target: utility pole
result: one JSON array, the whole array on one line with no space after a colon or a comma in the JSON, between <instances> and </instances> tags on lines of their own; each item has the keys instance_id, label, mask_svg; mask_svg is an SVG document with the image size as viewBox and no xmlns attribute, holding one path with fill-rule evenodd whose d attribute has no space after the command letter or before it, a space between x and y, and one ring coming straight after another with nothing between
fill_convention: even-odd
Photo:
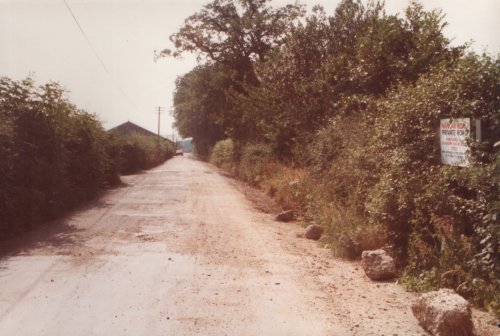
<instances>
[{"instance_id":1,"label":"utility pole","mask_svg":"<svg viewBox=\"0 0 500 336\"><path fill-rule=\"evenodd\" d=\"M157 109L158 119L158 143L160 143L160 117L161 113L165 112L164 111L164 108L160 106L159 106L155 109Z\"/></svg>"},{"instance_id":2,"label":"utility pole","mask_svg":"<svg viewBox=\"0 0 500 336\"><path fill-rule=\"evenodd\" d=\"M175 130L173 124L172 125L172 138L176 151L177 149L177 144L175 134Z\"/></svg>"}]
</instances>

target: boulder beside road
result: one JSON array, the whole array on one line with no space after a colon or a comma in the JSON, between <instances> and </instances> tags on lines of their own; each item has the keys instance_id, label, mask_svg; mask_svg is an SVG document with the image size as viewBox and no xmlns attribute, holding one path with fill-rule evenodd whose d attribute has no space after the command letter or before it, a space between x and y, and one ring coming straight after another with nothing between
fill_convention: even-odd
<instances>
[{"instance_id":1,"label":"boulder beside road","mask_svg":"<svg viewBox=\"0 0 500 336\"><path fill-rule=\"evenodd\" d=\"M316 224L312 224L308 226L305 231L305 236L307 239L318 240L320 239L323 232L323 228Z\"/></svg>"},{"instance_id":2,"label":"boulder beside road","mask_svg":"<svg viewBox=\"0 0 500 336\"><path fill-rule=\"evenodd\" d=\"M276 221L285 222L289 222L293 220L294 220L295 216L294 212L291 210L286 210L288 211L284 211L277 215L275 219Z\"/></svg>"},{"instance_id":3,"label":"boulder beside road","mask_svg":"<svg viewBox=\"0 0 500 336\"><path fill-rule=\"evenodd\" d=\"M413 313L423 328L435 336L470 336L474 335L470 304L462 297L450 289L443 289L427 293L422 295L412 306Z\"/></svg>"},{"instance_id":4,"label":"boulder beside road","mask_svg":"<svg viewBox=\"0 0 500 336\"><path fill-rule=\"evenodd\" d=\"M392 257L388 255L386 251L379 249L380 250L363 251L361 263L366 275L372 280L387 280L396 277L396 269L394 261Z\"/></svg>"}]
</instances>

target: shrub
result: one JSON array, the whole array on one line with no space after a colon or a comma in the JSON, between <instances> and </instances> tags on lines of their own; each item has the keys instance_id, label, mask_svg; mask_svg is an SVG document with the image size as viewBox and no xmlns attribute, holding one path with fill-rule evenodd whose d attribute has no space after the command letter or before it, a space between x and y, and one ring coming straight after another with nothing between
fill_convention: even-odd
<instances>
[{"instance_id":1,"label":"shrub","mask_svg":"<svg viewBox=\"0 0 500 336\"><path fill-rule=\"evenodd\" d=\"M66 99L64 90L56 83L49 83L37 88L31 79L16 81L6 78L0 78L0 153L1 157L0 164L0 237L4 237L33 228L45 220L54 218L62 212L95 195L102 187L116 182L118 173L109 154L110 149L107 135L100 123L94 116L78 109Z\"/></svg>"},{"instance_id":2,"label":"shrub","mask_svg":"<svg viewBox=\"0 0 500 336\"><path fill-rule=\"evenodd\" d=\"M166 140L158 140L158 138L154 136L148 136L136 134L125 136L112 136L115 140L119 149L119 169L122 174L131 174L144 169L149 169L160 164L169 158L172 157L175 151L174 145Z\"/></svg>"},{"instance_id":3,"label":"shrub","mask_svg":"<svg viewBox=\"0 0 500 336\"><path fill-rule=\"evenodd\" d=\"M381 224L369 222L365 206L368 191L376 184L379 171L377 164L377 158L371 147L372 126L373 122L371 110L375 107L373 100L363 96L354 96L339 102L343 107L338 116L330 119L327 125L318 131L314 140L309 147L309 165L316 180L316 185L307 206L308 219L321 225L325 230L326 239L330 242L336 255L343 256L353 259L360 257L362 250L384 247L388 233Z\"/></svg>"},{"instance_id":4,"label":"shrub","mask_svg":"<svg viewBox=\"0 0 500 336\"><path fill-rule=\"evenodd\" d=\"M248 144L242 149L238 169L238 173L241 178L249 183L254 185L258 185L264 165L270 162L272 157L272 150L270 146L265 144L257 143L255 144Z\"/></svg>"},{"instance_id":5,"label":"shrub","mask_svg":"<svg viewBox=\"0 0 500 336\"><path fill-rule=\"evenodd\" d=\"M227 170L232 171L234 170L235 162L234 142L230 139L226 139L217 142L214 146L210 152L209 161L213 164Z\"/></svg>"},{"instance_id":6,"label":"shrub","mask_svg":"<svg viewBox=\"0 0 500 336\"><path fill-rule=\"evenodd\" d=\"M355 259L360 257L362 251L374 249L383 247L386 243L386 232L384 226L369 223L363 213L359 211L357 197L353 195L348 196L341 201L338 202L327 197L328 193L321 181L316 181L316 186L308 196L308 200L306 216L307 220L318 224L324 228L324 240L329 243L334 254L339 257L345 257L351 259Z\"/></svg>"},{"instance_id":7,"label":"shrub","mask_svg":"<svg viewBox=\"0 0 500 336\"><path fill-rule=\"evenodd\" d=\"M385 159L379 161L380 173L378 182L369 192L366 204L371 222L384 224L388 230L391 242L397 251L400 261L407 263L406 277L414 279L407 282L419 287L419 279L426 284L422 287L435 286L453 287L467 297L474 299L485 305L499 308L498 293L500 286L500 261L497 256L500 239L497 220L494 215L498 210L499 191L498 187L497 152L494 147L500 133L500 102L497 95L500 90L500 72L499 61L486 56L467 55L455 65L443 64L435 68L433 72L423 77L413 86L397 89L380 103L378 116L374 124L373 148ZM440 118L456 118L481 119L483 139L479 142L470 137L470 166L465 168L441 165L440 159L438 132Z\"/></svg>"},{"instance_id":8,"label":"shrub","mask_svg":"<svg viewBox=\"0 0 500 336\"><path fill-rule=\"evenodd\" d=\"M261 189L271 196L275 198L282 207L286 209L293 210L299 215L303 215L307 200L307 196L312 190L312 184L313 180L305 169L292 168L285 164L274 161L263 164L261 176L259 180L259 185Z\"/></svg>"},{"instance_id":9,"label":"shrub","mask_svg":"<svg viewBox=\"0 0 500 336\"><path fill-rule=\"evenodd\" d=\"M497 97L500 90L500 68L498 59L470 54L458 60L438 64L413 84L395 87L385 96L365 96L361 95L339 96L336 103L337 115L331 118L324 127L318 130L305 155L300 153L308 167L300 170L287 167L278 157L275 144L245 144L232 147L233 159L239 152L238 173L245 180L264 189L287 207L300 209L306 220L318 223L325 229L325 235L337 255L356 259L363 250L384 247L390 250L404 272L403 281L414 289L425 290L440 287L450 287L500 316L500 267L499 182L500 176L498 135L500 131L500 102ZM465 168L441 165L438 133L439 121L444 118L460 118L481 119L482 141L470 138L470 166Z\"/></svg>"}]
</instances>

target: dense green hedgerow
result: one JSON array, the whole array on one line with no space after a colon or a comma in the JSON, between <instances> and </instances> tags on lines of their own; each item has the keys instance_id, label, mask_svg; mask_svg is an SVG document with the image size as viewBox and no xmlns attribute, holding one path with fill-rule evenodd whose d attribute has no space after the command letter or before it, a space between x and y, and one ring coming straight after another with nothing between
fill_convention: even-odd
<instances>
[{"instance_id":1,"label":"dense green hedgerow","mask_svg":"<svg viewBox=\"0 0 500 336\"><path fill-rule=\"evenodd\" d=\"M228 170L233 170L234 156L235 155L234 148L234 142L230 139L226 139L218 142L214 145L211 151L209 159L210 162L218 166Z\"/></svg>"},{"instance_id":2,"label":"dense green hedgerow","mask_svg":"<svg viewBox=\"0 0 500 336\"><path fill-rule=\"evenodd\" d=\"M44 220L53 218L65 210L95 195L102 187L116 182L118 174L109 155L108 136L97 119L93 116L77 108L65 99L63 90L56 82L37 87L31 79L16 81L3 77L0 81L0 152L0 235L3 236L32 228Z\"/></svg>"},{"instance_id":3,"label":"dense green hedgerow","mask_svg":"<svg viewBox=\"0 0 500 336\"><path fill-rule=\"evenodd\" d=\"M368 100L363 96L363 107L355 112L331 118L327 125L316 133L315 139L308 147L308 174L290 174L288 168L279 164L269 145L246 145L240 149L241 155L236 163L240 177L263 188L287 205L295 204L306 220L321 224L336 254L356 258L366 249L385 247L395 256L404 274L403 279L410 287L423 290L440 287L450 287L499 315L500 263L499 257L500 233L498 218L499 208L499 165L500 103L498 97L500 90L500 69L498 60L487 56L479 57L471 54L452 64L443 63L412 85L395 88L387 96ZM478 142L472 133L470 140L470 167L454 167L441 164L439 144L439 119L458 117L481 121L482 138ZM303 200L290 203L290 197L281 197L286 194L297 194ZM288 181L281 181L277 176L289 176Z\"/></svg>"},{"instance_id":4,"label":"dense green hedgerow","mask_svg":"<svg viewBox=\"0 0 500 336\"><path fill-rule=\"evenodd\" d=\"M144 169L149 169L163 162L169 158L172 157L175 151L174 145L167 140L163 139L158 140L158 138L154 136L147 136L135 134L125 136L113 135L112 140L119 153L118 158L118 166L121 174L131 174Z\"/></svg>"},{"instance_id":5,"label":"dense green hedgerow","mask_svg":"<svg viewBox=\"0 0 500 336\"><path fill-rule=\"evenodd\" d=\"M258 183L262 176L263 169L266 164L272 160L272 151L270 146L265 144L259 143L250 143L243 147L241 151L241 156L239 162L238 169L238 173L240 177L249 183L254 185Z\"/></svg>"},{"instance_id":6,"label":"dense green hedgerow","mask_svg":"<svg viewBox=\"0 0 500 336\"><path fill-rule=\"evenodd\" d=\"M47 220L52 219L78 204L93 197L103 188L119 182L119 174L149 168L163 161L174 152L172 146L165 143L158 145L156 140L133 137L129 139L118 139L105 131L96 117L77 108L65 98L65 92L56 82L37 87L31 79L17 81L1 77L0 82L0 238L8 237L33 228Z\"/></svg>"},{"instance_id":7,"label":"dense green hedgerow","mask_svg":"<svg viewBox=\"0 0 500 336\"><path fill-rule=\"evenodd\" d=\"M366 205L371 221L385 224L391 236L390 241L398 255L405 261L407 278L419 279L410 282L433 287L452 287L465 296L474 298L499 313L500 303L500 262L498 250L500 239L499 223L496 216L500 194L498 180L498 149L494 147L500 133L500 61L484 56L468 55L452 66L444 64L419 80L416 85L396 90L380 102L379 113L374 124L373 148L384 159L379 161L379 180L370 190ZM439 120L443 118L471 118L474 132L475 119L481 121L481 139L477 140L473 133L470 137L470 167L445 166L440 163L439 137Z\"/></svg>"},{"instance_id":8,"label":"dense green hedgerow","mask_svg":"<svg viewBox=\"0 0 500 336\"><path fill-rule=\"evenodd\" d=\"M486 56L479 57L471 54L452 64L443 63L412 85L395 88L385 97L381 97L366 105L365 109L349 116L341 115L332 119L326 127L318 131L316 139L310 147L310 168L319 181L319 187L311 192L310 217L324 226L336 250L347 256L355 257L375 242L381 247L389 248L404 271L406 281L411 287L423 289L449 287L499 313L500 263L498 250L500 241L498 215L499 188L498 148L494 146L500 133L500 72L499 61ZM470 118L474 132L475 120L480 120L482 138L478 142L473 133L470 138L470 167L454 167L441 164L439 138L439 121L444 118ZM369 240L365 237L380 237Z\"/></svg>"}]
</instances>

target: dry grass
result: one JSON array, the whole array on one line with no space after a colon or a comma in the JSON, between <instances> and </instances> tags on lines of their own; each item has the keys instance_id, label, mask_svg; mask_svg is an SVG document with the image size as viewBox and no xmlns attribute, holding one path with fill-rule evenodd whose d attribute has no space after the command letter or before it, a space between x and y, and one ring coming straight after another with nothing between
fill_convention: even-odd
<instances>
[{"instance_id":1,"label":"dry grass","mask_svg":"<svg viewBox=\"0 0 500 336\"><path fill-rule=\"evenodd\" d=\"M271 214L275 214L281 212L282 210L281 206L275 201L275 199L268 195L266 193L259 189L250 185L247 183L237 179L232 179L233 184L239 191L245 195L247 199L251 201L254 207L258 210L265 213Z\"/></svg>"},{"instance_id":2,"label":"dry grass","mask_svg":"<svg viewBox=\"0 0 500 336\"><path fill-rule=\"evenodd\" d=\"M310 187L308 172L302 169L294 169L278 163L266 163L262 169L262 174L259 183L259 187L268 195L275 198L276 200L283 208L293 210L299 213L303 212L305 205L305 199Z\"/></svg>"},{"instance_id":3,"label":"dry grass","mask_svg":"<svg viewBox=\"0 0 500 336\"><path fill-rule=\"evenodd\" d=\"M324 194L319 191L316 195L315 207L310 209L308 216L312 218L325 229L325 236L323 240L331 245L334 255L351 259L355 259L360 257L362 251L380 248L385 246L387 242L387 233L383 227L369 223L354 205L353 202L347 202L346 206L335 202L328 202L322 198Z\"/></svg>"},{"instance_id":4,"label":"dry grass","mask_svg":"<svg viewBox=\"0 0 500 336\"><path fill-rule=\"evenodd\" d=\"M351 195L341 202L331 201L328 190L316 180L305 169L294 169L279 163L271 162L263 165L256 185L268 198L272 197L278 205L287 210L293 210L307 222L315 222L324 228L325 234L322 240L330 245L333 252L336 256L354 259L359 257L362 251L384 247L387 243L387 233L384 227L368 223L364 214L360 212L356 195ZM255 191L249 194L248 190L244 193L257 204L263 203L255 200Z\"/></svg>"}]
</instances>

